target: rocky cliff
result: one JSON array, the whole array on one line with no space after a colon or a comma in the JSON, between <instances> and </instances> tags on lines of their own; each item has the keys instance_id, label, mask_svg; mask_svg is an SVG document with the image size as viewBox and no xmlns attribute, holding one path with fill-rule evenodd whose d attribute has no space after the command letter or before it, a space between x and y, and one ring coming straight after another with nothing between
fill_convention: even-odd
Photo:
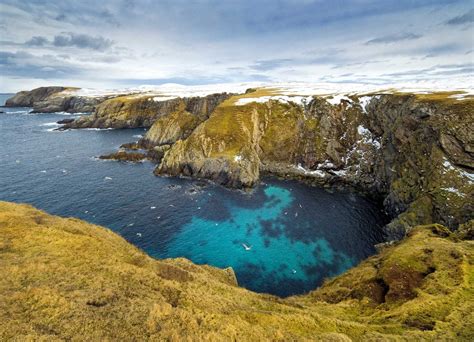
<instances>
[{"instance_id":1,"label":"rocky cliff","mask_svg":"<svg viewBox=\"0 0 474 342\"><path fill-rule=\"evenodd\" d=\"M440 222L454 229L460 224L472 218L474 198L473 147L474 99L457 100L448 94L417 95L411 94L380 94L367 96L355 96L338 99L315 97L304 105L289 101L271 100L238 105L235 97L218 106L211 116L194 130L188 137L173 144L157 168L155 173L207 178L230 187L252 187L258 182L261 172L302 179L308 182L326 186L349 185L382 198L386 209L395 219L386 229L390 239L400 239L413 225ZM165 140L155 139L158 144Z\"/></svg>"},{"instance_id":2,"label":"rocky cliff","mask_svg":"<svg viewBox=\"0 0 474 342\"><path fill-rule=\"evenodd\" d=\"M224 93L219 94L214 94L203 97L191 97L166 99L155 96L137 95L119 96L105 101L99 104L91 116L84 116L67 125L63 128L123 128L150 127L159 119L165 116L171 115L167 122L172 123L171 117L188 115L187 123L179 127L179 137L188 130L192 130L198 123L206 119L218 104L228 98L230 94ZM169 127L168 134L172 134L173 128ZM155 131L159 129L158 124L153 130ZM154 140L153 135L148 138Z\"/></svg>"},{"instance_id":3,"label":"rocky cliff","mask_svg":"<svg viewBox=\"0 0 474 342\"><path fill-rule=\"evenodd\" d=\"M308 294L284 299L252 292L239 287L232 270L196 265L185 259L154 260L109 230L76 219L51 216L29 206L0 202L0 332L0 340L114 340L195 341L199 340L278 341L303 340L346 341L442 340L470 341L474 337L473 248L472 244L473 222L465 225L455 234L440 225L416 226L403 241L385 249L339 277L328 281L320 288Z\"/></svg>"},{"instance_id":4,"label":"rocky cliff","mask_svg":"<svg viewBox=\"0 0 474 342\"><path fill-rule=\"evenodd\" d=\"M96 97L74 95L74 90L78 90L78 88L54 87L41 87L28 91L23 91L18 93L6 101L5 106L10 107L32 107L34 113L60 112L77 113L92 112L98 104L111 96L94 96Z\"/></svg>"},{"instance_id":5,"label":"rocky cliff","mask_svg":"<svg viewBox=\"0 0 474 342\"><path fill-rule=\"evenodd\" d=\"M23 91L19 92L12 97L6 100L5 107L33 107L37 102L42 101L46 99L50 96L56 93L61 92L68 88L62 87L41 87L28 91Z\"/></svg>"},{"instance_id":6,"label":"rocky cliff","mask_svg":"<svg viewBox=\"0 0 474 342\"><path fill-rule=\"evenodd\" d=\"M65 124L64 128L116 128L151 127L144 138L126 148L149 150L139 156L136 152L128 155L125 150L107 157L122 160L130 159L135 160L144 155L158 164L155 173L159 175L180 175L209 179L226 186L237 188L251 188L259 182L261 174L270 174L288 178L295 178L322 186L349 186L371 194L384 202L385 209L395 219L385 228L389 240L402 238L412 226L437 222L454 229L473 217L474 186L474 98L461 93L447 93L407 94L394 92L344 96L339 95L306 97L281 95L277 89L260 88L238 95L223 93L197 97L156 96L140 94L113 97L94 105L66 98L61 90L35 90L31 92L36 110L43 108L95 108L92 114Z\"/></svg>"}]
</instances>

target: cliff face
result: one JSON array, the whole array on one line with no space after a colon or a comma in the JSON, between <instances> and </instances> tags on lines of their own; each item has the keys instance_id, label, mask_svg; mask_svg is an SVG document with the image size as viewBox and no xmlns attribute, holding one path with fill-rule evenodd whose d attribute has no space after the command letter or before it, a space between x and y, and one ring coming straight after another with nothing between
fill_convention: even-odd
<instances>
[{"instance_id":1,"label":"cliff face","mask_svg":"<svg viewBox=\"0 0 474 342\"><path fill-rule=\"evenodd\" d=\"M207 178L230 187L252 187L257 183L261 172L276 174L285 177L298 178L321 185L347 184L383 197L385 207L396 220L386 227L389 239L400 239L413 225L440 222L453 228L472 218L474 186L473 181L473 138L472 134L474 105L473 99L462 100L450 99L446 94L430 95L413 95L392 94L345 98L338 102L316 97L304 106L292 102L272 101L239 106L229 100L217 108L208 120L199 125L187 139L177 141L166 153L155 173Z\"/></svg>"},{"instance_id":2,"label":"cliff face","mask_svg":"<svg viewBox=\"0 0 474 342\"><path fill-rule=\"evenodd\" d=\"M30 91L23 91L19 92L12 97L6 101L5 106L10 107L33 107L37 102L42 101L49 97L51 95L68 89L64 87L41 87Z\"/></svg>"},{"instance_id":3,"label":"cliff face","mask_svg":"<svg viewBox=\"0 0 474 342\"><path fill-rule=\"evenodd\" d=\"M382 143L381 152L375 157L373 174L376 181L377 192L387 194L384 201L385 207L399 217L387 227L389 232L401 238L409 225L439 222L453 228L473 217L474 175L472 164L474 160L473 148L474 140L472 128L474 124L474 103L472 99L459 101L448 97L444 94L437 95L383 96L376 101L370 103L368 108L369 126Z\"/></svg>"},{"instance_id":4,"label":"cliff face","mask_svg":"<svg viewBox=\"0 0 474 342\"><path fill-rule=\"evenodd\" d=\"M105 101L99 104L92 115L82 117L72 123L65 126L65 128L124 128L147 127L152 126L155 121L162 117L173 113L184 114L184 113L191 114L196 117L196 122L203 120L209 116L216 106L231 95L223 93L215 94L204 97L176 98L161 101L159 97L149 96L139 96L133 95L116 97ZM193 124L190 130L196 126ZM186 125L181 129L186 129ZM153 136L148 139L153 140Z\"/></svg>"},{"instance_id":5,"label":"cliff face","mask_svg":"<svg viewBox=\"0 0 474 342\"><path fill-rule=\"evenodd\" d=\"M32 107L34 113L61 112L77 113L88 112L92 112L98 104L105 100L107 97L103 96L96 97L76 96L66 92L66 90L73 90L77 88L55 87L42 87L27 91L23 91L18 93L11 98L7 100L5 106L10 107Z\"/></svg>"},{"instance_id":6,"label":"cliff face","mask_svg":"<svg viewBox=\"0 0 474 342\"><path fill-rule=\"evenodd\" d=\"M55 94L41 101L35 102L33 109L34 114L35 113L62 112L75 113L80 113L93 112L98 105L109 97L95 97L73 96L61 96L61 94Z\"/></svg>"},{"instance_id":7,"label":"cliff face","mask_svg":"<svg viewBox=\"0 0 474 342\"><path fill-rule=\"evenodd\" d=\"M283 299L268 295L254 293L239 287L232 270L196 265L185 259L154 260L109 230L76 219L51 216L29 206L0 202L0 328L0 340L214 340L263 341L314 340L337 341L362 340L448 340L467 341L473 338L473 256L472 241L462 240L473 235L473 221L455 234L438 225L421 226L414 229L405 240L370 258L346 273L325 283L323 287L306 295Z\"/></svg>"}]
</instances>

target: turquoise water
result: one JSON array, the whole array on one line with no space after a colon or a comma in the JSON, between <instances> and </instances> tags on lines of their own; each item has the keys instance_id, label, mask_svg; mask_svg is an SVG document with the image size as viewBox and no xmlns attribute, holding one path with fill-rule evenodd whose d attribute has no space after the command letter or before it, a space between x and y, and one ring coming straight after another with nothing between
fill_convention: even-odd
<instances>
[{"instance_id":1,"label":"turquoise water","mask_svg":"<svg viewBox=\"0 0 474 342\"><path fill-rule=\"evenodd\" d=\"M184 256L200 264L211 264L221 267L231 267L238 271L239 280L248 283L247 287L254 290L273 293L277 292L298 293L303 288L312 289L314 286L304 284L319 284L323 277L336 275L353 266L357 260L350 256L333 248L323 236L315 236L307 241L299 241L294 238L298 231L310 229L311 222L295 220L298 216L298 208L292 210L295 200L290 190L280 186L273 185L264 187L265 199L261 206L250 209L228 203L229 217L223 221L195 217L176 235L168 245L167 250L157 254L161 257L175 257ZM286 231L292 229L291 235Z\"/></svg>"},{"instance_id":2,"label":"turquoise water","mask_svg":"<svg viewBox=\"0 0 474 342\"><path fill-rule=\"evenodd\" d=\"M123 130L90 130L54 131L55 122L69 116L53 113L33 114L26 108L2 108L6 113L0 115L0 200L30 203L53 214L76 217L110 228L149 254L159 258L186 257L197 263L225 267L233 267L240 285L259 292L265 292L283 296L307 292L321 284L324 278L339 274L374 253L374 244L383 241L381 227L387 221L379 206L363 196L348 192L330 192L323 189L309 187L296 182L266 179L251 193L232 191L216 185L184 179L155 177L153 173L154 165L148 162L136 164L100 160L95 157L116 151L122 143L135 141L146 133L143 129Z\"/></svg>"}]
</instances>

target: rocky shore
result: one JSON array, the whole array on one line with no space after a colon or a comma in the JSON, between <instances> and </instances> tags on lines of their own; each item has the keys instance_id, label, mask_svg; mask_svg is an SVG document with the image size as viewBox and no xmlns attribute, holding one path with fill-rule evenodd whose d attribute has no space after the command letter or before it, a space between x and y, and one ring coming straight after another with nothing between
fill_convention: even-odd
<instances>
[{"instance_id":1,"label":"rocky shore","mask_svg":"<svg viewBox=\"0 0 474 342\"><path fill-rule=\"evenodd\" d=\"M393 244L349 271L327 282L320 288L307 294L283 299L264 294L258 294L239 287L233 269L219 269L205 265L199 266L185 259L154 260L110 230L76 219L52 216L27 205L0 202L0 329L0 340L79 340L228 341L304 341L384 341L403 340L470 341L473 336L473 253L472 242L474 221L464 224L455 234L439 224L415 227L403 241Z\"/></svg>"},{"instance_id":2,"label":"rocky shore","mask_svg":"<svg viewBox=\"0 0 474 342\"><path fill-rule=\"evenodd\" d=\"M64 128L121 128L150 127L145 137L127 146L144 150L146 156L157 164L155 175L179 175L208 179L225 186L236 188L250 188L258 184L261 174L298 179L314 185L332 187L350 187L369 194L383 201L385 209L394 220L385 227L388 240L401 239L414 225L440 223L453 229L473 218L474 188L474 141L473 137L474 117L474 99L470 96L454 92L420 94L391 92L377 92L368 94L299 96L295 95L283 95L274 89L260 88L239 95L224 93L190 97L170 97L145 94L122 95L106 99L94 106L93 114L65 123ZM36 109L54 107L61 90L60 88L30 91L30 99L26 99L24 92L17 94L8 104L32 104ZM136 160L137 154L122 151L108 157L121 160Z\"/></svg>"}]
</instances>

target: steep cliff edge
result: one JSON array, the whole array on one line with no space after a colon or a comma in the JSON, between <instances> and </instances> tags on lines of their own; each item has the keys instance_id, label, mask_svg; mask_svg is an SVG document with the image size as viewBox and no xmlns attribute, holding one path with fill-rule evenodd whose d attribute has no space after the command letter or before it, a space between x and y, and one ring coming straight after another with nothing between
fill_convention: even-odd
<instances>
[{"instance_id":1,"label":"steep cliff edge","mask_svg":"<svg viewBox=\"0 0 474 342\"><path fill-rule=\"evenodd\" d=\"M142 95L144 94L121 96L109 99L99 104L94 112L89 116L84 116L71 123L64 126L64 128L123 128L146 127L152 126L155 121L164 116L177 112L180 114L190 114L196 117L196 123L201 121L207 118L217 105L232 95L225 93L221 93L200 97L176 97L169 99L165 97ZM196 126L193 124L191 130Z\"/></svg>"},{"instance_id":2,"label":"steep cliff edge","mask_svg":"<svg viewBox=\"0 0 474 342\"><path fill-rule=\"evenodd\" d=\"M5 102L5 107L32 107L34 113L61 112L77 113L92 112L98 104L111 96L83 96L75 95L75 91L79 90L79 88L63 87L42 87L27 91L23 91L16 94Z\"/></svg>"},{"instance_id":3,"label":"steep cliff edge","mask_svg":"<svg viewBox=\"0 0 474 342\"><path fill-rule=\"evenodd\" d=\"M238 287L232 270L196 265L185 259L154 260L109 230L72 218L59 218L25 205L0 202L0 324L0 340L168 340L173 341L194 340L283 341L294 340L363 341L404 340L447 340L468 341L473 339L473 242L462 239L473 235L473 221L455 235L439 224L414 228L407 238L338 277L328 281L319 289L308 294L284 299L252 292Z\"/></svg>"}]
</instances>

